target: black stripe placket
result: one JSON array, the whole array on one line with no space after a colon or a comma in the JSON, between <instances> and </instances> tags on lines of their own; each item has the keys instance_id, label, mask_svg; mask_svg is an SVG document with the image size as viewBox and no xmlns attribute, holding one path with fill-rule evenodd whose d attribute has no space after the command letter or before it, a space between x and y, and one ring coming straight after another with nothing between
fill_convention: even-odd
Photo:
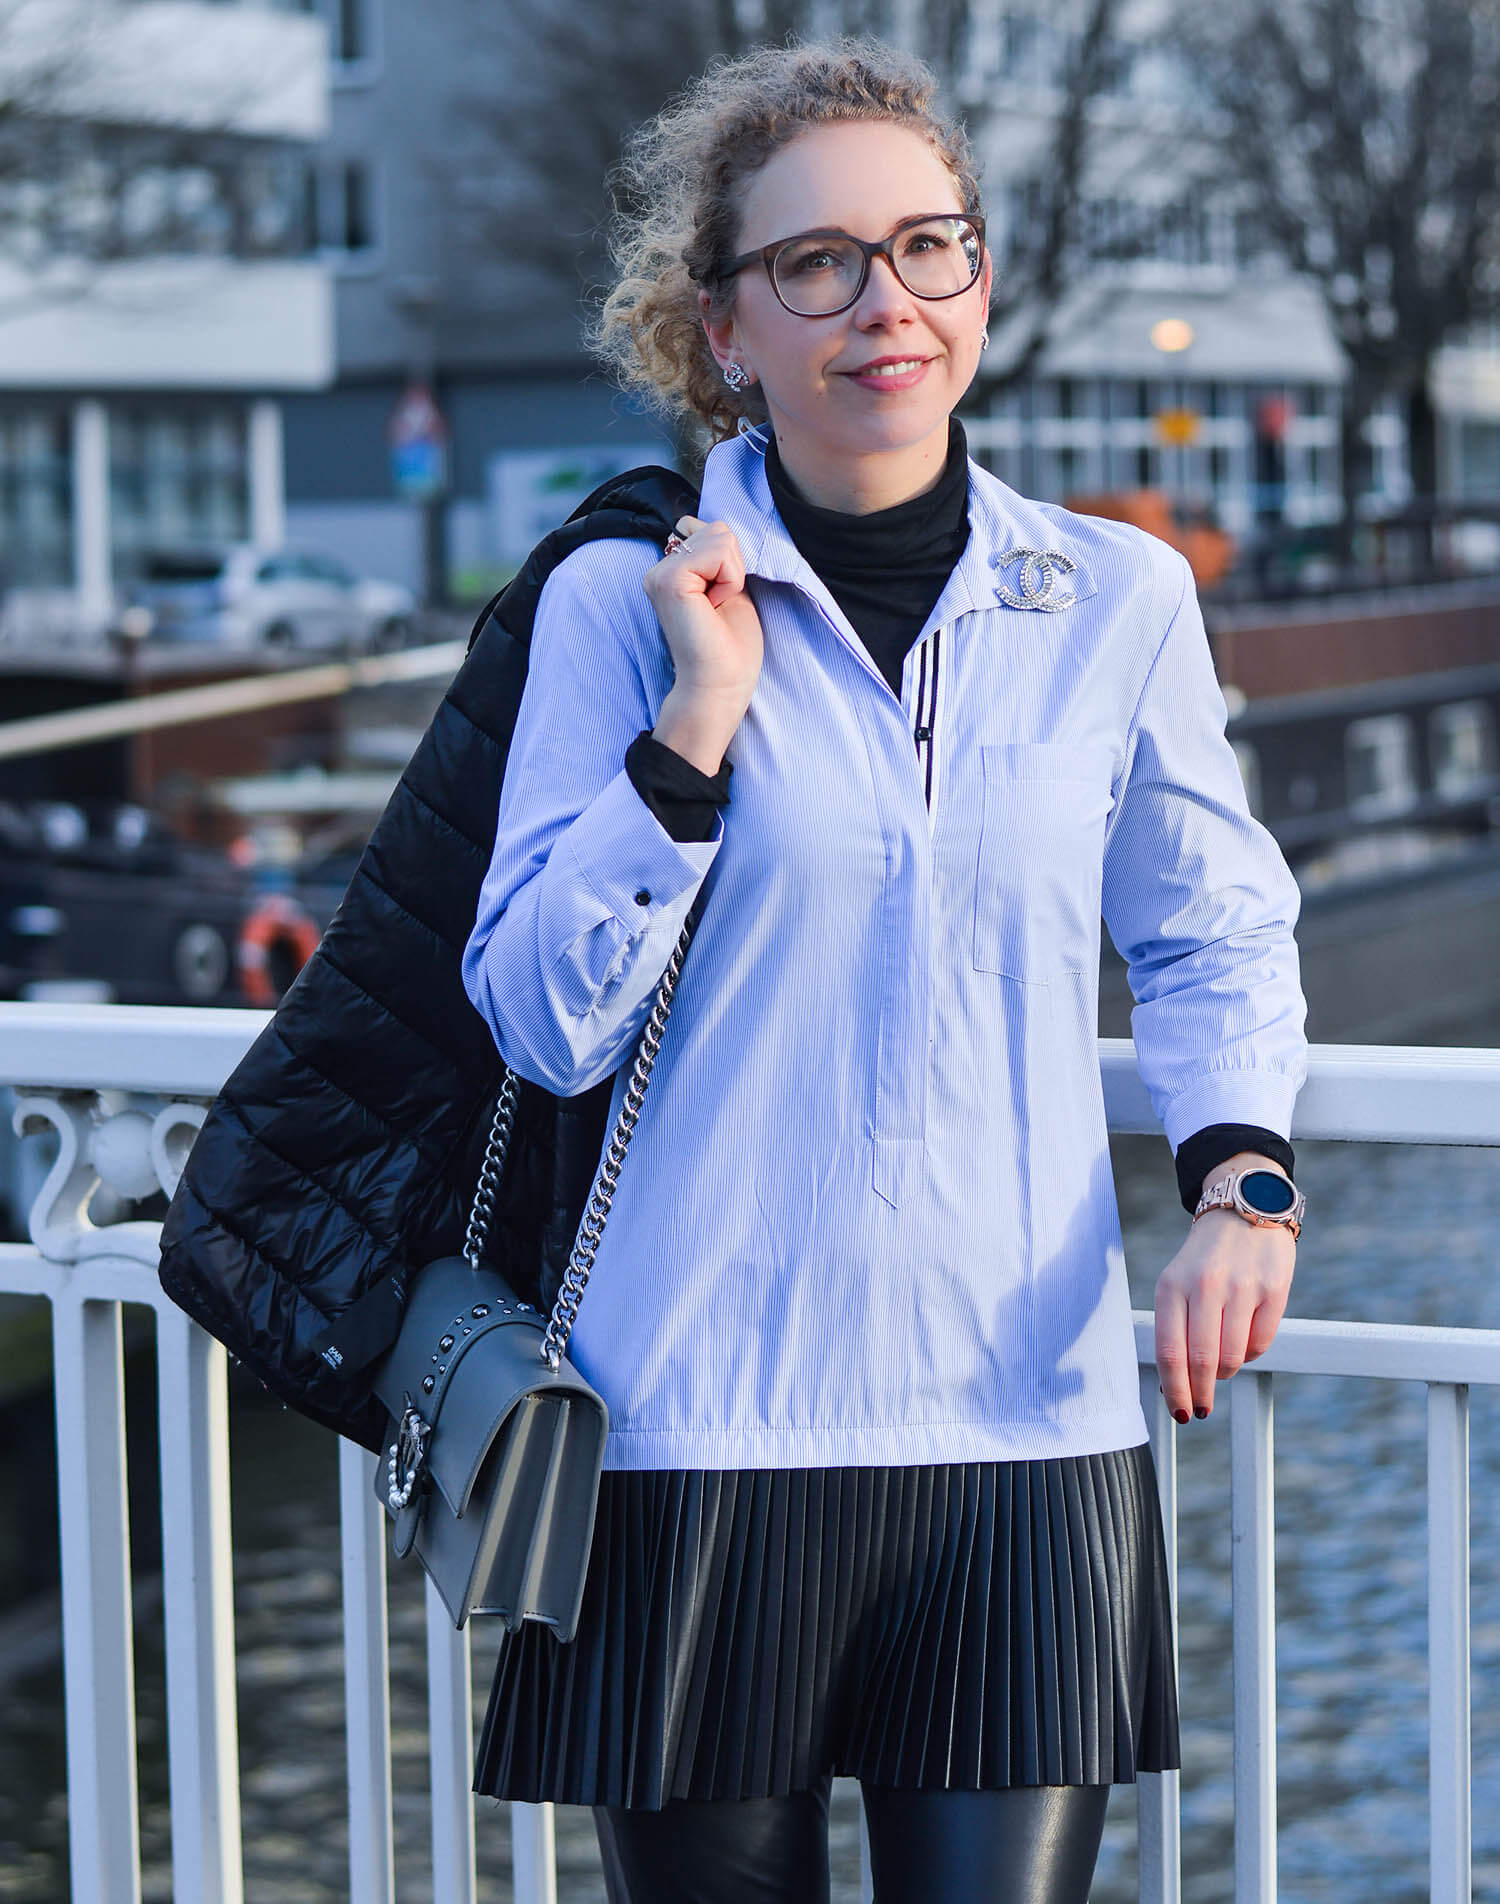
<instances>
[{"instance_id":1,"label":"black stripe placket","mask_svg":"<svg viewBox=\"0 0 1500 1904\"><path fill-rule=\"evenodd\" d=\"M933 798L935 729L939 677L941 629L937 629L928 641L923 642L919 651L919 678L913 731L919 759L924 762L924 798L930 813Z\"/></svg>"},{"instance_id":2,"label":"black stripe placket","mask_svg":"<svg viewBox=\"0 0 1500 1904\"><path fill-rule=\"evenodd\" d=\"M928 715L928 672L929 644L924 641L919 648L919 676L913 729L918 759L923 760L924 750L930 745L931 731ZM930 803L930 779L925 786L925 794Z\"/></svg>"}]
</instances>

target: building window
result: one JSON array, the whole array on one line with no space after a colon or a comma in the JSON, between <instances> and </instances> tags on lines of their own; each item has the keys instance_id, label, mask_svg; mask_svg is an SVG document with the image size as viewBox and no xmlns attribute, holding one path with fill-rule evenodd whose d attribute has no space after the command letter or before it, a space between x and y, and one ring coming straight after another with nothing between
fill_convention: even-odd
<instances>
[{"instance_id":1,"label":"building window","mask_svg":"<svg viewBox=\"0 0 1500 1904\"><path fill-rule=\"evenodd\" d=\"M1400 812L1415 803L1417 793L1413 762L1411 721L1404 715L1381 715L1352 721L1345 732L1345 759L1347 804L1351 812L1370 815Z\"/></svg>"},{"instance_id":2,"label":"building window","mask_svg":"<svg viewBox=\"0 0 1500 1904\"><path fill-rule=\"evenodd\" d=\"M67 411L41 408L0 413L0 618L4 613L4 596L10 588L68 587L73 580L71 449L70 419Z\"/></svg>"},{"instance_id":3,"label":"building window","mask_svg":"<svg viewBox=\"0 0 1500 1904\"><path fill-rule=\"evenodd\" d=\"M1477 700L1445 704L1433 710L1429 718L1428 738L1434 790L1445 799L1464 798L1485 787L1496 774L1496 739L1493 715L1486 704Z\"/></svg>"},{"instance_id":4,"label":"building window","mask_svg":"<svg viewBox=\"0 0 1500 1904\"><path fill-rule=\"evenodd\" d=\"M249 518L245 417L237 406L151 408L122 405L110 409L111 534L116 575L128 579L149 550L247 539Z\"/></svg>"},{"instance_id":5,"label":"building window","mask_svg":"<svg viewBox=\"0 0 1500 1904\"><path fill-rule=\"evenodd\" d=\"M369 58L368 22L366 16L366 0L333 0L332 37L332 52L335 59L342 63L352 63Z\"/></svg>"},{"instance_id":6,"label":"building window","mask_svg":"<svg viewBox=\"0 0 1500 1904\"><path fill-rule=\"evenodd\" d=\"M360 160L334 160L310 168L308 175L306 215L310 234L317 249L353 257L374 251L377 242L373 184L370 167Z\"/></svg>"},{"instance_id":7,"label":"building window","mask_svg":"<svg viewBox=\"0 0 1500 1904\"><path fill-rule=\"evenodd\" d=\"M339 167L339 188L341 195L341 226L342 248L351 252L369 249L373 243L368 171L362 163L350 162Z\"/></svg>"},{"instance_id":8,"label":"building window","mask_svg":"<svg viewBox=\"0 0 1500 1904\"><path fill-rule=\"evenodd\" d=\"M1456 420L1459 446L1459 490L1462 495L1470 497L1490 497L1500 495L1500 423L1467 418Z\"/></svg>"}]
</instances>

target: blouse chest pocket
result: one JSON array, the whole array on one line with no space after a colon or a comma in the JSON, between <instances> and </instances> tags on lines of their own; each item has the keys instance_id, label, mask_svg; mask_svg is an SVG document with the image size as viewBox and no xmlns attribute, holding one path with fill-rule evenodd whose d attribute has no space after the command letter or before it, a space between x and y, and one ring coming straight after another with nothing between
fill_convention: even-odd
<instances>
[{"instance_id":1,"label":"blouse chest pocket","mask_svg":"<svg viewBox=\"0 0 1500 1904\"><path fill-rule=\"evenodd\" d=\"M1059 973L1085 970L1097 956L1105 820L1112 807L1113 752L1102 744L1012 742L982 747L983 799L974 914L973 963L978 970L1042 982Z\"/></svg>"}]
</instances>

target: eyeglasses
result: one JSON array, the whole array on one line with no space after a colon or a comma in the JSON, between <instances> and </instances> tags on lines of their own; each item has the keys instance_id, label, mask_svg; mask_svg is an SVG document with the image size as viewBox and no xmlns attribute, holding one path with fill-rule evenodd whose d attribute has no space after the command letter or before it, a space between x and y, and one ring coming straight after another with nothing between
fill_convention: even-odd
<instances>
[{"instance_id":1,"label":"eyeglasses","mask_svg":"<svg viewBox=\"0 0 1500 1904\"><path fill-rule=\"evenodd\" d=\"M730 261L719 274L728 279L758 260L763 262L778 300L790 313L811 317L831 316L854 305L865 287L874 257L883 255L902 285L914 295L931 301L955 297L972 287L981 273L984 251L984 220L979 216L944 214L919 215L901 222L886 240L868 242L834 230L814 230L774 242Z\"/></svg>"}]
</instances>

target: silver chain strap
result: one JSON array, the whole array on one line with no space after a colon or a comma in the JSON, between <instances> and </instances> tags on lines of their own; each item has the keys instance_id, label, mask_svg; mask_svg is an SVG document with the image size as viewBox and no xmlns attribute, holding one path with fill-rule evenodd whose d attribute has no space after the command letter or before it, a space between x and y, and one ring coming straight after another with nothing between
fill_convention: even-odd
<instances>
[{"instance_id":1,"label":"silver chain strap","mask_svg":"<svg viewBox=\"0 0 1500 1904\"><path fill-rule=\"evenodd\" d=\"M471 1269L478 1270L511 1137L519 1087L516 1075L507 1065L496 1105L469 1219L462 1254Z\"/></svg>"},{"instance_id":2,"label":"silver chain strap","mask_svg":"<svg viewBox=\"0 0 1500 1904\"><path fill-rule=\"evenodd\" d=\"M694 927L690 922L683 929L658 986L656 996L639 1041L616 1124L604 1151L563 1280L547 1323L538 1355L555 1372L563 1357L594 1262L629 1143L637 1122L671 1008L672 998ZM478 1270L511 1137L519 1088L517 1078L507 1065L496 1106L467 1229L463 1254L470 1267Z\"/></svg>"}]
</instances>

